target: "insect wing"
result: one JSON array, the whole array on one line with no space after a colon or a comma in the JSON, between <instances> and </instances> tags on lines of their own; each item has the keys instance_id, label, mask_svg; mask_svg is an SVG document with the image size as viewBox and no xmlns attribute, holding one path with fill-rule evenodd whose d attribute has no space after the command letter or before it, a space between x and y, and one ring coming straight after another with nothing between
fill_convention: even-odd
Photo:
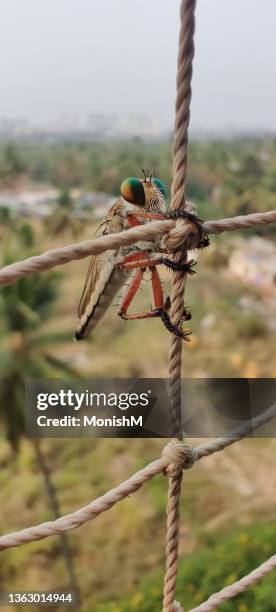
<instances>
[{"instance_id":1,"label":"insect wing","mask_svg":"<svg viewBox=\"0 0 276 612\"><path fill-rule=\"evenodd\" d=\"M88 304L95 285L99 270L99 256L92 256L87 273L83 290L79 304L78 309L78 317L81 318L85 311Z\"/></svg>"},{"instance_id":2,"label":"insect wing","mask_svg":"<svg viewBox=\"0 0 276 612\"><path fill-rule=\"evenodd\" d=\"M92 256L86 277L84 286L78 308L78 317L81 318L85 312L86 308L90 301L91 295L94 289L100 270L102 264L101 260L101 256ZM112 228L112 223L117 210L120 206L120 201L112 205L108 211L103 221L97 229L96 234L101 235L105 235L114 231L118 231L122 228Z\"/></svg>"}]
</instances>

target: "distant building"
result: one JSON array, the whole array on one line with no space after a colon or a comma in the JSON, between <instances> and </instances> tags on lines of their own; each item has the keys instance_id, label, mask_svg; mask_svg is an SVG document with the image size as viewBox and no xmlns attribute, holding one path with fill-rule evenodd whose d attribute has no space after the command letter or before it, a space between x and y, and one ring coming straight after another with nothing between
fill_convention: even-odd
<instances>
[{"instance_id":1,"label":"distant building","mask_svg":"<svg viewBox=\"0 0 276 612\"><path fill-rule=\"evenodd\" d=\"M58 201L59 195L59 190L49 187L18 191L6 190L0 191L0 207L6 207L23 216L34 218L42 218L46 217L53 212ZM80 193L79 190L71 190L71 196L74 202L74 210L72 210L72 215L81 218L91 218L100 219L104 217L111 206L115 203L118 198L113 197L108 194L96 192L92 192Z\"/></svg>"},{"instance_id":2,"label":"distant building","mask_svg":"<svg viewBox=\"0 0 276 612\"><path fill-rule=\"evenodd\" d=\"M25 190L18 192L6 190L0 191L0 205L16 211L22 215L30 217L43 217L48 215L51 211L58 197L58 190L49 187L41 189Z\"/></svg>"},{"instance_id":3,"label":"distant building","mask_svg":"<svg viewBox=\"0 0 276 612\"><path fill-rule=\"evenodd\" d=\"M229 260L229 269L232 274L243 281L264 288L271 288L276 285L276 245L269 240L259 237L253 237L239 243L233 252Z\"/></svg>"},{"instance_id":4,"label":"distant building","mask_svg":"<svg viewBox=\"0 0 276 612\"><path fill-rule=\"evenodd\" d=\"M76 203L77 207L85 210L89 212L94 218L99 219L105 216L110 207L115 203L118 198L113 197L108 194L96 192L86 192L79 197Z\"/></svg>"},{"instance_id":5,"label":"distant building","mask_svg":"<svg viewBox=\"0 0 276 612\"><path fill-rule=\"evenodd\" d=\"M111 138L127 139L135 137L139 137L151 140L157 140L168 137L168 129L164 124L162 118L157 114L149 115L142 113L138 113L119 115L112 113L99 113L90 113L86 119L80 117L76 114L63 114L56 118L45 123L38 124L32 123L25 119L12 119L0 118L0 141L12 140L38 142L63 142L64 140L77 141L81 140L85 142L103 140Z\"/></svg>"}]
</instances>

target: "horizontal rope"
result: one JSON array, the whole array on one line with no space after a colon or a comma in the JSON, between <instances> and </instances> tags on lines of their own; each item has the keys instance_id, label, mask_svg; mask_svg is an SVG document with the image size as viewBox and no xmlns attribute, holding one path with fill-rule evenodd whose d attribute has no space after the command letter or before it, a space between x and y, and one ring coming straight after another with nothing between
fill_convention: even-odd
<instances>
[{"instance_id":1,"label":"horizontal rope","mask_svg":"<svg viewBox=\"0 0 276 612\"><path fill-rule=\"evenodd\" d=\"M74 529L89 521L94 520L98 515L107 510L120 501L141 488L145 483L158 474L168 472L170 476L174 461L181 469L190 468L193 462L223 449L244 437L276 416L276 403L248 424L242 426L230 434L228 438L218 438L196 448L189 447L185 443L181 453L179 447L180 441L176 442L175 452L171 450L173 442L169 442L163 451L161 458L154 461L111 490L74 512L52 521L45 522L39 525L8 534L0 537L0 550L21 545ZM165 449L169 446L167 453Z\"/></svg>"},{"instance_id":2,"label":"horizontal rope","mask_svg":"<svg viewBox=\"0 0 276 612\"><path fill-rule=\"evenodd\" d=\"M165 220L163 221L155 221L132 228L126 231L114 234L110 234L90 240L50 250L40 255L34 256L22 261L11 264L0 269L0 287L14 283L21 278L41 271L45 271L57 266L65 264L71 261L81 259L91 255L96 255L109 250L117 249L121 246L125 246L133 244L141 240L151 241L158 235L165 235L176 228L176 220ZM276 210L264 213L256 213L248 215L207 222L202 225L202 231L207 234L217 234L226 231L232 231L242 229L247 229L255 226L276 223ZM182 226L181 224L177 224L178 231L185 241L189 235L189 225Z\"/></svg>"},{"instance_id":3,"label":"horizontal rope","mask_svg":"<svg viewBox=\"0 0 276 612\"><path fill-rule=\"evenodd\" d=\"M246 437L249 437L257 429L274 418L276 417L276 404L273 404L272 406L256 417L249 421L230 433L229 433L227 437L220 437L213 440L196 448L196 458L197 460L224 449L231 445L235 442L241 440Z\"/></svg>"},{"instance_id":4,"label":"horizontal rope","mask_svg":"<svg viewBox=\"0 0 276 612\"><path fill-rule=\"evenodd\" d=\"M226 601L238 595L243 592L249 587L260 581L263 577L276 568L276 555L273 556L250 573L241 579L230 585L224 588L220 591L214 594L206 601L200 605L192 609L190 612L211 612Z\"/></svg>"},{"instance_id":5,"label":"horizontal rope","mask_svg":"<svg viewBox=\"0 0 276 612\"><path fill-rule=\"evenodd\" d=\"M232 218L227 218L220 220L207 222L203 224L203 229L205 233L210 234L216 234L221 233L225 231L232 231L239 230L248 229L255 226L262 225L266 225L271 224L276 222L276 210L266 212L262 213L253 213L246 215L237 216Z\"/></svg>"}]
</instances>

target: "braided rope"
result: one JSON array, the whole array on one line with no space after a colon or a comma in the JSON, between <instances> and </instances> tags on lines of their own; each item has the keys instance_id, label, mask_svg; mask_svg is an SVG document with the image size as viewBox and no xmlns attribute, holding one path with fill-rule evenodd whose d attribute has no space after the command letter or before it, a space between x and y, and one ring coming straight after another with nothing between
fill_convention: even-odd
<instances>
[{"instance_id":1,"label":"braided rope","mask_svg":"<svg viewBox=\"0 0 276 612\"><path fill-rule=\"evenodd\" d=\"M273 556L250 573L241 579L218 592L214 594L205 602L195 608L192 609L191 612L211 612L226 601L245 591L249 587L255 584L271 571L276 568L276 555Z\"/></svg>"},{"instance_id":2,"label":"braided rope","mask_svg":"<svg viewBox=\"0 0 276 612\"><path fill-rule=\"evenodd\" d=\"M194 45L193 41L195 25L194 15L196 0L182 0L181 7L181 24L179 40L179 48L177 78L177 86L176 109L174 137L172 155L173 159L172 166L171 207L172 211L184 209L194 213L194 209L189 206L185 198L185 190L187 174L187 163L188 129L190 113L192 67L194 52ZM182 339L172 335L170 341L169 364L170 377L173 383L172 392L172 407L179 405L180 393L181 365ZM184 304L184 292L187 275L177 271L173 277L170 314L173 324L180 327ZM185 262L187 258L187 248L184 243L183 250L173 256L176 262ZM191 226L187 221L179 220L176 225L183 230L187 225ZM179 246L176 241L174 247Z\"/></svg>"},{"instance_id":3,"label":"braided rope","mask_svg":"<svg viewBox=\"0 0 276 612\"><path fill-rule=\"evenodd\" d=\"M175 608L174 601L176 581L178 569L179 527L180 529L180 517L179 504L183 474L182 470L179 470L175 475L169 478L168 501L166 510L167 514L166 547L165 551L166 557L166 570L164 579L163 600L163 612L174 612Z\"/></svg>"},{"instance_id":4,"label":"braided rope","mask_svg":"<svg viewBox=\"0 0 276 612\"><path fill-rule=\"evenodd\" d=\"M142 240L151 241L158 235L163 235L168 234L169 238L173 232L177 234L177 240L183 241L188 239L191 234L191 229L188 224L184 227L180 226L173 220L166 220L162 221L155 221L132 228L126 231L112 234L54 249L47 251L42 254L25 259L6 266L0 269L0 287L8 285L13 283L25 276L48 270L57 266L66 264L72 261L88 257L90 255L96 255L109 250L117 249L121 246L131 245L138 241ZM268 225L276 222L276 210L263 213L253 213L248 215L207 222L202 225L202 231L207 234L217 234L226 231L231 231L243 229L247 229L261 225Z\"/></svg>"},{"instance_id":5,"label":"braided rope","mask_svg":"<svg viewBox=\"0 0 276 612\"><path fill-rule=\"evenodd\" d=\"M176 109L172 158L171 210L186 210L190 212L195 212L186 201L185 192L187 173L188 130L190 115L192 65L194 54L194 48L195 12L196 0L182 0L180 14L181 23L179 39L179 51L178 56ZM169 479L168 500L166 512L167 516L166 551L166 569L164 578L163 599L163 612L174 612L175 608L174 599L178 566L179 532L180 517L179 512L179 505L183 473L176 463L174 472ZM181 380L182 338L171 334L169 349L169 367L171 398L171 412L172 434L182 439L181 410ZM181 328L184 306L184 295L187 275L182 272L175 272L173 276L170 314L173 325ZM174 262L183 263L187 261L187 241L180 250L174 256ZM186 221L179 220L176 227L185 231L185 227L193 225ZM178 247L180 242L171 235L169 247L174 239L174 247Z\"/></svg>"},{"instance_id":6,"label":"braided rope","mask_svg":"<svg viewBox=\"0 0 276 612\"><path fill-rule=\"evenodd\" d=\"M0 550L22 545L36 540L40 540L50 536L57 535L62 532L74 529L89 521L94 520L98 515L107 510L120 501L141 488L144 484L155 476L162 473L172 476L178 469L190 469L194 462L220 451L247 436L258 428L276 417L276 403L263 413L229 434L228 438L218 438L194 448L181 441L170 441L163 450L160 458L152 462L125 481L88 504L72 513L48 522L12 533L0 537Z\"/></svg>"},{"instance_id":7,"label":"braided rope","mask_svg":"<svg viewBox=\"0 0 276 612\"><path fill-rule=\"evenodd\" d=\"M210 234L217 234L226 231L242 230L247 229L259 225L267 225L276 222L276 210L266 212L262 213L253 213L246 215L242 215L232 218L228 218L220 220L207 222L203 226L203 232Z\"/></svg>"},{"instance_id":8,"label":"braided rope","mask_svg":"<svg viewBox=\"0 0 276 612\"><path fill-rule=\"evenodd\" d=\"M94 519L101 513L109 509L115 504L131 494L141 488L143 484L162 472L170 476L171 495L170 501L174 518L168 525L171 536L177 532L179 516L178 503L174 502L178 495L177 487L181 487L181 479L176 480L177 475L182 474L182 470L191 468L195 461L214 453L220 451L245 437L262 425L276 417L276 404L273 404L270 408L236 430L230 433L228 438L218 438L196 448L190 446L182 441L171 441L165 446L159 459L154 461L125 481L84 507L70 514L48 522L0 537L0 550L18 546L77 528L86 522ZM237 595L256 582L276 567L276 555L240 580L215 594L205 602L190 612L208 612L221 603ZM174 551L170 547L173 536L168 540L167 551L167 556L174 564ZM183 612L181 605L174 600L170 605L171 612ZM171 580L167 582L167 592L170 593L170 587L174 590L175 577L173 572Z\"/></svg>"}]
</instances>

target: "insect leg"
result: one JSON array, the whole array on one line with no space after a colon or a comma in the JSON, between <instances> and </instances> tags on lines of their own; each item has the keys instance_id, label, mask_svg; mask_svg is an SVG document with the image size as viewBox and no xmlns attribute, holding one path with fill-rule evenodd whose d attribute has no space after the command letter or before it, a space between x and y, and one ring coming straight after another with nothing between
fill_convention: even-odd
<instances>
[{"instance_id":1,"label":"insect leg","mask_svg":"<svg viewBox=\"0 0 276 612\"><path fill-rule=\"evenodd\" d=\"M130 212L128 212L127 217L129 224L136 225L140 224L139 223L137 217L140 218L144 219L157 220L164 220L168 218L166 214L160 213L150 213L143 210L140 211ZM135 224L133 220L135 218L136 222Z\"/></svg>"},{"instance_id":2,"label":"insect leg","mask_svg":"<svg viewBox=\"0 0 276 612\"><path fill-rule=\"evenodd\" d=\"M195 270L193 268L196 264L197 262L192 259L187 262L184 263L176 262L175 261L165 257L161 257L163 258L160 258L160 263L164 264L165 266L174 271L178 271L185 272L188 274L195 274Z\"/></svg>"},{"instance_id":3,"label":"insect leg","mask_svg":"<svg viewBox=\"0 0 276 612\"><path fill-rule=\"evenodd\" d=\"M150 256L149 252L145 251L135 251L123 257L121 261L117 264L119 267L123 264L130 262L132 262L138 260L142 260L149 257Z\"/></svg>"},{"instance_id":4,"label":"insect leg","mask_svg":"<svg viewBox=\"0 0 276 612\"><path fill-rule=\"evenodd\" d=\"M127 216L127 221L130 227L135 227L141 225L140 221L136 218L136 214L134 213L128 213Z\"/></svg>"},{"instance_id":5,"label":"insect leg","mask_svg":"<svg viewBox=\"0 0 276 612\"><path fill-rule=\"evenodd\" d=\"M124 318L126 314L130 304L132 301L135 295L138 290L142 280L144 272L144 269L139 269L134 275L129 283L121 301L119 308L118 315Z\"/></svg>"},{"instance_id":6,"label":"insect leg","mask_svg":"<svg viewBox=\"0 0 276 612\"><path fill-rule=\"evenodd\" d=\"M157 257L149 258L151 257L147 257L145 258L137 261L136 257L133 261L126 261L124 260L118 264L118 266L127 269L133 269L144 268L153 267L157 265L159 265L164 262L162 262L160 257L156 258ZM144 254L144 258L146 254Z\"/></svg>"},{"instance_id":7,"label":"insect leg","mask_svg":"<svg viewBox=\"0 0 276 612\"><path fill-rule=\"evenodd\" d=\"M164 303L163 290L160 277L156 267L152 267L151 270L151 279L152 287L153 301L155 309L160 309L164 307Z\"/></svg>"},{"instance_id":8,"label":"insect leg","mask_svg":"<svg viewBox=\"0 0 276 612\"><path fill-rule=\"evenodd\" d=\"M137 270L130 282L128 288L123 297L118 314L122 318L125 320L132 320L150 318L160 316L160 307L163 308L163 294L161 284L161 295L159 289L158 279L156 282L155 286L153 290L154 294L154 299L158 300L157 302L161 306L149 312L144 312L128 314L127 313L128 308L132 301L139 287L142 280L145 268L141 269Z\"/></svg>"},{"instance_id":9,"label":"insect leg","mask_svg":"<svg viewBox=\"0 0 276 612\"><path fill-rule=\"evenodd\" d=\"M186 263L178 263L168 258L164 257L150 257L148 253L133 254L130 256L128 256L124 259L118 265L123 268L128 269L136 269L142 267L154 267L160 265L164 265L174 271L180 271L185 272L189 274L194 274L195 270L192 269L196 264L195 260L190 260Z\"/></svg>"},{"instance_id":10,"label":"insect leg","mask_svg":"<svg viewBox=\"0 0 276 612\"><path fill-rule=\"evenodd\" d=\"M135 320L156 317L160 317L166 328L173 334L187 341L190 341L189 337L191 330L183 330L172 323L168 312L170 305L169 299L164 303L163 291L160 276L155 266L162 264L168 265L172 261L159 257L145 257L150 254L146 252L141 253L134 253L127 256L117 265L122 268L129 269L137 269L123 297L118 314L125 320ZM140 285L146 268L151 268L151 278L154 307L152 311L128 314L126 313ZM194 263L192 261L185 264L185 271L189 273L194 273L190 266ZM183 313L183 321L191 318L190 313L186 308Z\"/></svg>"},{"instance_id":11,"label":"insect leg","mask_svg":"<svg viewBox=\"0 0 276 612\"><path fill-rule=\"evenodd\" d=\"M190 342L190 340L189 335L192 333L191 330L185 329L183 330L174 325L171 320L168 313L165 309L161 309L160 312L160 317L166 328L171 333L179 337L188 342Z\"/></svg>"},{"instance_id":12,"label":"insect leg","mask_svg":"<svg viewBox=\"0 0 276 612\"><path fill-rule=\"evenodd\" d=\"M170 300L168 297L164 305L163 291L159 274L156 268L154 266L151 270L151 275L153 295L155 310L153 311L159 313L159 315L166 328L173 334L189 342L191 338L187 337L191 334L191 331L187 329L183 330L179 328L173 324L168 313L170 306ZM186 311L183 318L191 318L191 314Z\"/></svg>"}]
</instances>

